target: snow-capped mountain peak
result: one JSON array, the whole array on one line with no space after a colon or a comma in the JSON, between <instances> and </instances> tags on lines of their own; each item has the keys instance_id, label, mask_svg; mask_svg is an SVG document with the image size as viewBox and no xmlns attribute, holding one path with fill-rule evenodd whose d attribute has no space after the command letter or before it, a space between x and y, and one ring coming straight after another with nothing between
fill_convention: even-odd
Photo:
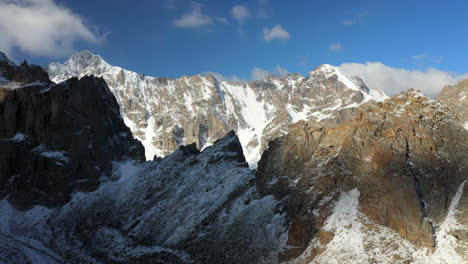
<instances>
[{"instance_id":1,"label":"snow-capped mountain peak","mask_svg":"<svg viewBox=\"0 0 468 264\"><path fill-rule=\"evenodd\" d=\"M57 63L56 62L52 63L47 66L47 70L51 76L51 80L57 83L66 80L68 76L74 76L80 78L87 75L99 75L104 72L108 71L112 66L99 56L94 54L89 51L85 50L86 51L81 51L74 54L63 64Z\"/></svg>"},{"instance_id":2,"label":"snow-capped mountain peak","mask_svg":"<svg viewBox=\"0 0 468 264\"><path fill-rule=\"evenodd\" d=\"M99 56L85 50L75 54L63 64L53 63L48 66L47 70L52 81L60 82L72 77L80 78L87 75L93 75L104 78L119 103L122 116L126 124L145 147L147 160L156 156L166 156L183 144L197 143L198 148L205 148L232 129L237 132L247 160L253 169L270 140L286 133L285 125L302 120L313 120L330 123L336 123L351 118L355 107L371 99L380 101L383 97L374 97L372 93L358 77L349 76L331 65L322 65L305 77L298 74L293 74L286 76L271 76L249 83L245 82L219 81L212 75L184 76L178 79L146 76L114 66L110 65Z\"/></svg>"},{"instance_id":3,"label":"snow-capped mountain peak","mask_svg":"<svg viewBox=\"0 0 468 264\"><path fill-rule=\"evenodd\" d=\"M316 79L330 79L334 77L338 81L342 83L347 87L354 90L359 91L369 92L369 89L360 78L356 76L352 76L343 72L339 70L339 68L329 64L324 64L319 66L309 73L309 77Z\"/></svg>"}]
</instances>

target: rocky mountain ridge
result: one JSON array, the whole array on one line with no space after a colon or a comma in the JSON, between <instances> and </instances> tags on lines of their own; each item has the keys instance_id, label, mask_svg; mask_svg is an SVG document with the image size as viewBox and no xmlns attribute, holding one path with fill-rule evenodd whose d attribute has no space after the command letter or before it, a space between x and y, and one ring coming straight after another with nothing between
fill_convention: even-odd
<instances>
[{"instance_id":1,"label":"rocky mountain ridge","mask_svg":"<svg viewBox=\"0 0 468 264\"><path fill-rule=\"evenodd\" d=\"M254 168L263 151L270 140L285 133L287 124L307 119L330 123L338 123L350 118L355 108L365 101L372 100L380 101L388 97L379 90L369 90L359 77L349 76L339 71L336 67L329 65L322 65L304 77L298 74L279 77L271 76L261 80L249 83L229 82L220 82L211 75L184 76L179 79L149 77L111 65L98 56L86 51L75 53L65 64L51 63L46 69L54 82L60 82L72 77L80 78L87 75L94 75L104 78L118 101L126 124L145 147L147 160L151 160L155 156L164 156L175 150L180 145L195 143L201 150L232 129L238 134L249 164Z\"/></svg>"}]
</instances>

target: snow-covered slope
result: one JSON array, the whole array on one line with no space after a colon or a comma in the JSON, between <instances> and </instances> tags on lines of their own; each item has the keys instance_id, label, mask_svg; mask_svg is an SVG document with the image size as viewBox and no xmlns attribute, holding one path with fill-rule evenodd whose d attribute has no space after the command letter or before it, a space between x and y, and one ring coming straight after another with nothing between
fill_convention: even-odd
<instances>
[{"instance_id":1,"label":"snow-covered slope","mask_svg":"<svg viewBox=\"0 0 468 264\"><path fill-rule=\"evenodd\" d=\"M199 148L204 148L231 130L235 130L240 139L250 166L255 168L260 156L270 140L283 134L287 124L303 120L314 120L333 123L340 122L351 117L354 108L369 99L380 100L387 98L381 91L369 90L359 78L346 75L332 65L323 65L314 70L306 77L296 74L280 77L271 76L251 83L229 82L220 82L211 75L204 76L198 75L178 79L149 77L111 65L98 56L86 50L75 54L63 64L53 62L46 68L53 82L60 82L72 77L82 77L88 75L103 76L120 105L123 118L134 134L145 146L147 160L153 159L154 155L165 156L172 152L180 145L195 142Z\"/></svg>"},{"instance_id":2,"label":"snow-covered slope","mask_svg":"<svg viewBox=\"0 0 468 264\"><path fill-rule=\"evenodd\" d=\"M116 164L114 174L95 191L88 193L75 193L70 202L62 207L50 209L38 205L27 211L17 211L5 200L0 201L0 260L9 259L6 263L26 263L41 258L46 263L259 263L275 263L276 253L285 242L285 214L275 210L279 202L271 196L259 196L253 184L254 172L247 167L237 135L232 132L200 152L192 145L183 147L161 160L142 163L129 161ZM245 241L256 241L251 244Z\"/></svg>"},{"instance_id":3,"label":"snow-covered slope","mask_svg":"<svg viewBox=\"0 0 468 264\"><path fill-rule=\"evenodd\" d=\"M391 229L373 221L360 211L359 198L360 192L356 189L342 193L334 206L331 214L324 224L322 231L334 233L333 239L326 244L322 244L319 238L315 238L301 256L291 262L291 264L307 263L312 264L320 264L325 263L329 264L350 263L360 263L364 264L377 263L451 264L462 264L467 262L463 257L463 252L467 252L468 244L461 241L454 236L453 232L462 226L457 219L459 202L462 195L468 196L462 192L466 181L460 185L456 194L450 202L449 210L445 218L437 228L435 236L437 243L433 251L427 248L415 246ZM313 248L318 248L324 252L312 259L311 253Z\"/></svg>"}]
</instances>

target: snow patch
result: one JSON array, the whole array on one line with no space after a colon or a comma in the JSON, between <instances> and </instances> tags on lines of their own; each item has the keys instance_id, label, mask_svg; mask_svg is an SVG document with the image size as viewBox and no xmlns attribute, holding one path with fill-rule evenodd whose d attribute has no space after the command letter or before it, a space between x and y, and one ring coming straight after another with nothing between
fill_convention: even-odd
<instances>
[{"instance_id":1,"label":"snow patch","mask_svg":"<svg viewBox=\"0 0 468 264\"><path fill-rule=\"evenodd\" d=\"M36 153L43 157L57 160L59 164L63 164L60 162L68 162L69 160L69 158L67 156L65 151L56 151L48 150L48 149L45 144L40 144L42 145L39 145L32 150L32 152Z\"/></svg>"},{"instance_id":2,"label":"snow patch","mask_svg":"<svg viewBox=\"0 0 468 264\"><path fill-rule=\"evenodd\" d=\"M347 87L353 90L359 91L361 90L358 86L357 84L352 81L353 78L349 75L340 71L338 68L329 64L324 64L320 66L315 70L310 73L313 74L317 74L322 73L328 78L332 77L334 74L337 78L337 80L344 84Z\"/></svg>"},{"instance_id":3,"label":"snow patch","mask_svg":"<svg viewBox=\"0 0 468 264\"><path fill-rule=\"evenodd\" d=\"M436 250L432 255L426 256L420 253L419 254L420 259L416 262L421 264L425 263L444 264L448 263L459 264L466 263L455 250L457 248L462 251L468 252L468 245L462 246L458 240L452 235L452 231L461 230L467 230L468 228L462 224L457 220L457 216L460 212L457 209L462 196L464 187L468 180L467 178L459 187L454 197L453 197L446 217L436 232Z\"/></svg>"},{"instance_id":4,"label":"snow patch","mask_svg":"<svg viewBox=\"0 0 468 264\"><path fill-rule=\"evenodd\" d=\"M311 108L307 105L304 105L302 111L298 112L294 109L295 107L290 104L288 104L287 103L286 108L291 119L291 123L295 123L301 120L308 120L308 115L310 111Z\"/></svg>"},{"instance_id":5,"label":"snow patch","mask_svg":"<svg viewBox=\"0 0 468 264\"><path fill-rule=\"evenodd\" d=\"M364 247L364 234L361 230L362 226L358 221L359 192L356 188L346 193L342 193L335 207L331 216L327 219L323 228L324 230L334 232L335 234L334 238L327 246L327 250L317 258L317 261L326 260L330 263L341 263L345 262L358 263L369 263Z\"/></svg>"},{"instance_id":6,"label":"snow patch","mask_svg":"<svg viewBox=\"0 0 468 264\"><path fill-rule=\"evenodd\" d=\"M39 241L30 237L17 234L15 229L19 225L30 227L36 227L45 221L51 210L41 206L36 206L28 211L18 211L11 206L5 198L0 203L0 262L3 260L9 261L6 263L20 263L24 261L28 261L35 264L45 264L64 263L64 260L58 255Z\"/></svg>"},{"instance_id":7,"label":"snow patch","mask_svg":"<svg viewBox=\"0 0 468 264\"><path fill-rule=\"evenodd\" d=\"M25 141L28 139L28 136L22 133L18 132L15 136L9 139L3 139L6 141L20 142Z\"/></svg>"},{"instance_id":8,"label":"snow patch","mask_svg":"<svg viewBox=\"0 0 468 264\"><path fill-rule=\"evenodd\" d=\"M13 90L20 89L28 87L37 86L49 86L49 83L42 82L36 81L37 82L27 83L27 84L19 82L10 82L2 84L2 87L7 88Z\"/></svg>"}]
</instances>

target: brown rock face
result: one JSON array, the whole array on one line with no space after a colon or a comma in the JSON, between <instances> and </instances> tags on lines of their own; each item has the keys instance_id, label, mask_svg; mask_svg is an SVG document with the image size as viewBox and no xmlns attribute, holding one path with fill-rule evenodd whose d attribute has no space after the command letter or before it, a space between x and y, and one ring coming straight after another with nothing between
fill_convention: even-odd
<instances>
[{"instance_id":1,"label":"brown rock face","mask_svg":"<svg viewBox=\"0 0 468 264\"><path fill-rule=\"evenodd\" d=\"M437 99L447 104L451 111L455 113L462 124L464 125L465 129L468 129L468 79L456 83L458 84L451 86L451 85L444 87Z\"/></svg>"},{"instance_id":2,"label":"brown rock face","mask_svg":"<svg viewBox=\"0 0 468 264\"><path fill-rule=\"evenodd\" d=\"M468 134L456 120L445 105L427 98L412 90L381 103L368 103L358 108L354 119L333 127L322 127L314 122L299 122L290 126L288 135L271 142L260 161L256 176L257 186L263 194L273 194L279 199L289 197L286 208L290 220L288 245L305 248L318 232L318 239L326 244L334 237L330 234L319 232L329 212L329 205L337 198L337 194L357 188L360 193L359 200L359 209L365 216L379 224L390 228L417 246L433 247L435 243L434 228L445 217L449 205L458 188L468 174L468 167L460 165L468 163Z\"/></svg>"},{"instance_id":3,"label":"brown rock face","mask_svg":"<svg viewBox=\"0 0 468 264\"><path fill-rule=\"evenodd\" d=\"M125 125L119 114L119 107L103 79L92 77L87 77L80 80L74 78L58 85L53 85L46 79L47 75L39 66L22 65L18 67L8 65L2 72L8 72L10 80L25 82L38 80L44 83L31 83L15 89L0 87L0 197L8 196L10 202L19 209L25 209L36 204L51 206L59 205L68 201L71 190L93 190L99 185L100 178L112 170L112 162L128 158L137 159L144 159L144 150L140 142L133 139L130 131Z\"/></svg>"}]
</instances>

